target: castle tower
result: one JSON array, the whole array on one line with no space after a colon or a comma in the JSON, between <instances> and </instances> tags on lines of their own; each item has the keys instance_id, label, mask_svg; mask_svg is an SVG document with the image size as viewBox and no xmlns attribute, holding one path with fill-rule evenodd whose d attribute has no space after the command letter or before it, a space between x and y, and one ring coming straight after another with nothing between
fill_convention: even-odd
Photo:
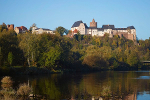
<instances>
[{"instance_id":1,"label":"castle tower","mask_svg":"<svg viewBox=\"0 0 150 100\"><path fill-rule=\"evenodd\" d=\"M14 30L14 24L11 24L9 30Z\"/></svg>"},{"instance_id":2,"label":"castle tower","mask_svg":"<svg viewBox=\"0 0 150 100\"><path fill-rule=\"evenodd\" d=\"M97 29L97 22L95 22L94 18L91 23L90 21L90 27L96 27Z\"/></svg>"},{"instance_id":3,"label":"castle tower","mask_svg":"<svg viewBox=\"0 0 150 100\"><path fill-rule=\"evenodd\" d=\"M8 30L14 30L14 24L9 25L9 23L7 26Z\"/></svg>"}]
</instances>

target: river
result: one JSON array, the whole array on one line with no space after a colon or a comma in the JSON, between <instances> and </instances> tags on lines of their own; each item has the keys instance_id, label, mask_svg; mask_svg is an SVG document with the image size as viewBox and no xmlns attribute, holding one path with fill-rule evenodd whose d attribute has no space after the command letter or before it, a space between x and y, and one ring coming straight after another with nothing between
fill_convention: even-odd
<instances>
[{"instance_id":1,"label":"river","mask_svg":"<svg viewBox=\"0 0 150 100\"><path fill-rule=\"evenodd\" d=\"M48 99L49 100L99 100L149 100L150 98L150 71L102 71L104 72L88 73L75 73L55 74L43 76L11 76L14 81L13 87L16 89L18 88L19 84L23 83L27 83L31 88L32 86L33 94L39 95Z\"/></svg>"}]
</instances>

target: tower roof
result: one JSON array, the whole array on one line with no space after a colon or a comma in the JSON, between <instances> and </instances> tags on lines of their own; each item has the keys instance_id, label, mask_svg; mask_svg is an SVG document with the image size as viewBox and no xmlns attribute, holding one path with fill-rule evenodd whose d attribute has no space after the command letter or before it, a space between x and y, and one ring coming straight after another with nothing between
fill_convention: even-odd
<instances>
[{"instance_id":1,"label":"tower roof","mask_svg":"<svg viewBox=\"0 0 150 100\"><path fill-rule=\"evenodd\" d=\"M93 22L95 22L94 17L92 21Z\"/></svg>"}]
</instances>

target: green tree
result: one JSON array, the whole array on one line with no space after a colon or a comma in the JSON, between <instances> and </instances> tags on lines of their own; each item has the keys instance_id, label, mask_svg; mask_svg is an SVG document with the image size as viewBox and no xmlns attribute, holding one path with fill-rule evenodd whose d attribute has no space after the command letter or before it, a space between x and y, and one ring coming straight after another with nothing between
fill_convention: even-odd
<instances>
[{"instance_id":1,"label":"green tree","mask_svg":"<svg viewBox=\"0 0 150 100\"><path fill-rule=\"evenodd\" d=\"M5 28L7 31L7 27L5 23L4 22L1 26L0 24L0 32L2 32Z\"/></svg>"},{"instance_id":2,"label":"green tree","mask_svg":"<svg viewBox=\"0 0 150 100\"><path fill-rule=\"evenodd\" d=\"M34 22L30 28L29 27L29 32L32 32L32 28L37 26L36 25Z\"/></svg>"},{"instance_id":3,"label":"green tree","mask_svg":"<svg viewBox=\"0 0 150 100\"><path fill-rule=\"evenodd\" d=\"M0 49L0 66L2 66L2 55L1 46Z\"/></svg>"},{"instance_id":4,"label":"green tree","mask_svg":"<svg viewBox=\"0 0 150 100\"><path fill-rule=\"evenodd\" d=\"M104 60L106 59L103 59L100 55L94 54L90 55L88 55L84 57L83 64L85 64L89 66L94 68L107 69L108 65L108 62Z\"/></svg>"},{"instance_id":5,"label":"green tree","mask_svg":"<svg viewBox=\"0 0 150 100\"><path fill-rule=\"evenodd\" d=\"M137 66L139 63L140 62L137 52L133 51L131 51L131 52L127 59L127 63L132 67L137 67Z\"/></svg>"},{"instance_id":6,"label":"green tree","mask_svg":"<svg viewBox=\"0 0 150 100\"><path fill-rule=\"evenodd\" d=\"M82 37L79 31L78 31L77 35L79 43L80 41L81 43L81 39Z\"/></svg>"},{"instance_id":7,"label":"green tree","mask_svg":"<svg viewBox=\"0 0 150 100\"><path fill-rule=\"evenodd\" d=\"M1 54L1 58L2 56L1 61L1 65L5 64L3 63L7 61L8 61L8 54L9 52L13 52L14 55L16 59L18 59L18 62L17 60L15 61L14 62L14 63L18 63L19 65L20 57L19 59L20 52L18 46L18 39L16 33L13 31L8 31L5 29L1 32L0 33L0 40Z\"/></svg>"},{"instance_id":8,"label":"green tree","mask_svg":"<svg viewBox=\"0 0 150 100\"><path fill-rule=\"evenodd\" d=\"M147 51L145 55L144 56L144 60L150 60L150 50L148 48Z\"/></svg>"},{"instance_id":9,"label":"green tree","mask_svg":"<svg viewBox=\"0 0 150 100\"><path fill-rule=\"evenodd\" d=\"M46 53L44 53L45 62L45 66L50 67L55 67L56 65L56 61L60 59L61 51L60 50L53 47L51 47L49 51Z\"/></svg>"},{"instance_id":10,"label":"green tree","mask_svg":"<svg viewBox=\"0 0 150 100\"><path fill-rule=\"evenodd\" d=\"M10 66L12 65L13 61L14 57L13 59L13 55L12 52L9 52L8 55L8 62Z\"/></svg>"},{"instance_id":11,"label":"green tree","mask_svg":"<svg viewBox=\"0 0 150 100\"><path fill-rule=\"evenodd\" d=\"M66 31L67 30L63 27L60 26L56 28L56 34L60 34L62 37L63 35Z\"/></svg>"},{"instance_id":12,"label":"green tree","mask_svg":"<svg viewBox=\"0 0 150 100\"><path fill-rule=\"evenodd\" d=\"M92 36L90 35L84 35L83 38L84 39L84 43L89 43L90 39L91 41Z\"/></svg>"}]
</instances>

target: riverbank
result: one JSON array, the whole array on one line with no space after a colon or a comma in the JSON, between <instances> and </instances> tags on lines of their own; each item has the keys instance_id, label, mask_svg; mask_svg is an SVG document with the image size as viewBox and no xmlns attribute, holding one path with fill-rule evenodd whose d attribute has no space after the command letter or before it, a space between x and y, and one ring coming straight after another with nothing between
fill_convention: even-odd
<instances>
[{"instance_id":1,"label":"riverbank","mask_svg":"<svg viewBox=\"0 0 150 100\"><path fill-rule=\"evenodd\" d=\"M142 70L146 70L150 69L149 66L141 66L140 68L136 67L132 67L128 66L124 67L123 65L123 67L121 66L115 69L104 69L96 68L84 67L80 67L77 69L66 69L68 68L64 69L59 68L61 69L46 68L45 66L45 68L41 67L42 68L38 67L28 67L18 66L14 66L12 67L1 67L0 70L0 75L45 75L57 73L74 73L78 72L82 73L89 72L106 71L110 71L108 70L115 71L133 71Z\"/></svg>"},{"instance_id":2,"label":"riverbank","mask_svg":"<svg viewBox=\"0 0 150 100\"><path fill-rule=\"evenodd\" d=\"M36 75L40 74L38 75L43 74L50 74L55 73L59 73L62 71L59 70L55 71L57 70L52 70L45 68L30 67L17 67L19 68L11 67L4 67L0 68L0 75Z\"/></svg>"},{"instance_id":3,"label":"riverbank","mask_svg":"<svg viewBox=\"0 0 150 100\"><path fill-rule=\"evenodd\" d=\"M56 69L50 68L52 69L47 68L33 67L25 67L19 66L21 67L4 67L0 68L0 75L45 75L57 73L70 73L74 72L72 73L79 72L84 72L82 73L86 72L90 72L101 71L100 69L96 69L92 68L88 69L90 68L86 68L82 69L84 68L76 69Z\"/></svg>"}]
</instances>

